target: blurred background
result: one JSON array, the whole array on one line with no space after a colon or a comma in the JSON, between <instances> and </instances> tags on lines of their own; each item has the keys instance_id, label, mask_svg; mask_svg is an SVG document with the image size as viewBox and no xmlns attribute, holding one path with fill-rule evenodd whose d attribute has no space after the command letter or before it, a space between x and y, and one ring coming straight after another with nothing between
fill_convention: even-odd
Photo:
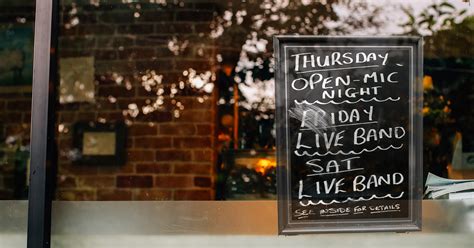
<instances>
[{"instance_id":1,"label":"blurred background","mask_svg":"<svg viewBox=\"0 0 474 248\"><path fill-rule=\"evenodd\" d=\"M91 200L204 200L271 199L276 198L274 102L274 60L272 54L272 36L280 34L323 35L420 35L424 37L424 134L424 172L455 179L474 178L474 8L469 1L459 0L387 1L311 0L235 1L189 0L183 1L145 0L60 0L59 34L55 34L59 44L54 53L58 60L57 77L51 97L55 103L54 118L56 148L49 151L57 160L53 170L55 199L72 201ZM0 0L0 199L27 199L28 189L32 64L35 5L33 0Z\"/></svg>"}]
</instances>

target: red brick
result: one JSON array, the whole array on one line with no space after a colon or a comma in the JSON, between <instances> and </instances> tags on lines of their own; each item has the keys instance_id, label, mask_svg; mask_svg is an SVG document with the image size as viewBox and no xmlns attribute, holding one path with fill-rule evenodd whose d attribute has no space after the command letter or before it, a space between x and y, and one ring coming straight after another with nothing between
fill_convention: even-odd
<instances>
[{"instance_id":1,"label":"red brick","mask_svg":"<svg viewBox=\"0 0 474 248\"><path fill-rule=\"evenodd\" d=\"M196 127L197 131L197 135L212 135L213 133L213 125L209 124L197 124Z\"/></svg>"},{"instance_id":2,"label":"red brick","mask_svg":"<svg viewBox=\"0 0 474 248\"><path fill-rule=\"evenodd\" d=\"M180 117L175 119L178 122L191 122L195 123L200 122L205 122L210 123L208 122L213 122L213 112L211 111L193 111L187 110L185 109L182 113Z\"/></svg>"},{"instance_id":3,"label":"red brick","mask_svg":"<svg viewBox=\"0 0 474 248\"><path fill-rule=\"evenodd\" d=\"M150 70L163 71L168 70L172 70L174 66L173 65L173 61L161 59L151 59L153 60L137 61L136 62L136 70L141 71Z\"/></svg>"},{"instance_id":4,"label":"red brick","mask_svg":"<svg viewBox=\"0 0 474 248\"><path fill-rule=\"evenodd\" d=\"M59 110L60 111L77 111L79 109L80 105L79 103L69 103L65 104L61 104L57 105L57 107Z\"/></svg>"},{"instance_id":5,"label":"red brick","mask_svg":"<svg viewBox=\"0 0 474 248\"><path fill-rule=\"evenodd\" d=\"M69 28L67 28L63 25L59 25L61 26L60 28L60 32L62 36L73 36L77 35L78 29L78 27L77 26Z\"/></svg>"},{"instance_id":6,"label":"red brick","mask_svg":"<svg viewBox=\"0 0 474 248\"><path fill-rule=\"evenodd\" d=\"M30 123L31 121L31 113L29 112L24 112L23 115L22 119L23 123Z\"/></svg>"},{"instance_id":7,"label":"red brick","mask_svg":"<svg viewBox=\"0 0 474 248\"><path fill-rule=\"evenodd\" d=\"M182 103L185 107L185 111L188 110L207 110L212 109L213 106L211 101L210 100L206 100L203 102L202 103L198 101L196 97L192 96L193 97L181 97L178 99L177 100Z\"/></svg>"},{"instance_id":8,"label":"red brick","mask_svg":"<svg viewBox=\"0 0 474 248\"><path fill-rule=\"evenodd\" d=\"M195 32L200 33L210 33L212 29L213 28L211 28L209 23L202 23L198 24L195 24L195 28L194 26Z\"/></svg>"},{"instance_id":9,"label":"red brick","mask_svg":"<svg viewBox=\"0 0 474 248\"><path fill-rule=\"evenodd\" d=\"M220 9L221 4L218 2L214 2L208 1L210 2L206 2L202 1L204 2L195 2L193 8L197 10L199 10L212 11L210 10L216 11Z\"/></svg>"},{"instance_id":10,"label":"red brick","mask_svg":"<svg viewBox=\"0 0 474 248\"><path fill-rule=\"evenodd\" d=\"M22 115L21 113L17 113L8 112L4 113L0 113L0 120L1 120L5 123L21 123L22 121Z\"/></svg>"},{"instance_id":11,"label":"red brick","mask_svg":"<svg viewBox=\"0 0 474 248\"><path fill-rule=\"evenodd\" d=\"M68 112L62 111L60 112L59 113L59 118L58 118L60 123L65 123L63 122L70 123L74 122L75 118L75 112Z\"/></svg>"},{"instance_id":12,"label":"red brick","mask_svg":"<svg viewBox=\"0 0 474 248\"><path fill-rule=\"evenodd\" d=\"M59 38L59 46L62 48L77 50L89 49L95 47L95 40L96 40L95 36L62 36L62 34ZM62 50L64 49L59 49Z\"/></svg>"},{"instance_id":13,"label":"red brick","mask_svg":"<svg viewBox=\"0 0 474 248\"><path fill-rule=\"evenodd\" d=\"M78 25L78 31L77 31L79 35L92 35L90 34L97 35L109 35L114 33L115 31L115 26L113 25L102 25L92 24L94 25L89 24L85 25L81 24L82 25Z\"/></svg>"},{"instance_id":14,"label":"red brick","mask_svg":"<svg viewBox=\"0 0 474 248\"><path fill-rule=\"evenodd\" d=\"M212 199L211 192L210 190L176 190L174 193L174 200L210 200Z\"/></svg>"},{"instance_id":15,"label":"red brick","mask_svg":"<svg viewBox=\"0 0 474 248\"><path fill-rule=\"evenodd\" d=\"M122 112L123 111L110 111L106 112L100 112L98 113L97 120L101 119L102 118L106 120L106 122L112 122L123 121L125 117L124 116Z\"/></svg>"},{"instance_id":16,"label":"red brick","mask_svg":"<svg viewBox=\"0 0 474 248\"><path fill-rule=\"evenodd\" d=\"M25 95L19 92L10 92L6 93L8 92L3 93L5 92L0 92L0 97L5 98L3 99L12 98L16 98L25 97ZM28 94L31 95L31 94L32 93Z\"/></svg>"},{"instance_id":17,"label":"red brick","mask_svg":"<svg viewBox=\"0 0 474 248\"><path fill-rule=\"evenodd\" d=\"M186 70L190 68L192 68L196 70L203 71L210 70L211 68L211 66L208 60L199 60L195 59L197 60L177 60L176 63L176 69L179 70Z\"/></svg>"},{"instance_id":18,"label":"red brick","mask_svg":"<svg viewBox=\"0 0 474 248\"><path fill-rule=\"evenodd\" d=\"M170 190L156 189L142 189L140 190L134 194L134 200L149 201L154 201L171 200L172 198L172 191Z\"/></svg>"},{"instance_id":19,"label":"red brick","mask_svg":"<svg viewBox=\"0 0 474 248\"><path fill-rule=\"evenodd\" d=\"M180 188L193 187L194 183L192 177L180 176L158 176L156 177L155 178L155 187L162 188Z\"/></svg>"},{"instance_id":20,"label":"red brick","mask_svg":"<svg viewBox=\"0 0 474 248\"><path fill-rule=\"evenodd\" d=\"M101 108L95 103L94 103L82 102L84 103L80 103L79 106L80 112L96 112L96 111Z\"/></svg>"},{"instance_id":21,"label":"red brick","mask_svg":"<svg viewBox=\"0 0 474 248\"><path fill-rule=\"evenodd\" d=\"M146 11L142 12L140 18L137 20L140 22L158 22L173 21L174 16L174 12L170 10L162 11L157 11L153 10L155 11ZM159 31L158 29L158 33L160 33Z\"/></svg>"},{"instance_id":22,"label":"red brick","mask_svg":"<svg viewBox=\"0 0 474 248\"><path fill-rule=\"evenodd\" d=\"M210 187L212 186L212 182L210 177L195 177L194 180L194 186L199 187Z\"/></svg>"},{"instance_id":23,"label":"red brick","mask_svg":"<svg viewBox=\"0 0 474 248\"><path fill-rule=\"evenodd\" d=\"M101 22L110 23L110 24L125 23L133 23L134 19L135 19L134 14L134 12L130 11L103 11L98 17Z\"/></svg>"},{"instance_id":24,"label":"red brick","mask_svg":"<svg viewBox=\"0 0 474 248\"><path fill-rule=\"evenodd\" d=\"M139 108L142 106L146 105L146 103L147 99L143 98L130 98L126 97L128 98L119 98L118 97L117 102L119 109L124 110L128 110L130 104L134 104L138 106Z\"/></svg>"},{"instance_id":25,"label":"red brick","mask_svg":"<svg viewBox=\"0 0 474 248\"><path fill-rule=\"evenodd\" d=\"M126 176L117 176L117 187L120 188L148 188L153 187L153 180L152 176L142 176L128 175Z\"/></svg>"},{"instance_id":26,"label":"red brick","mask_svg":"<svg viewBox=\"0 0 474 248\"><path fill-rule=\"evenodd\" d=\"M59 175L58 174L57 181L57 187L62 188L75 188L76 186L76 181L74 177L73 176Z\"/></svg>"},{"instance_id":27,"label":"red brick","mask_svg":"<svg viewBox=\"0 0 474 248\"><path fill-rule=\"evenodd\" d=\"M129 129L131 137L132 136L142 136L153 135L157 135L158 130L157 125L152 125L141 123L134 123Z\"/></svg>"},{"instance_id":28,"label":"red brick","mask_svg":"<svg viewBox=\"0 0 474 248\"><path fill-rule=\"evenodd\" d=\"M136 45L139 46L150 46L167 45L170 38L169 35L139 35L141 36L136 36Z\"/></svg>"},{"instance_id":29,"label":"red brick","mask_svg":"<svg viewBox=\"0 0 474 248\"><path fill-rule=\"evenodd\" d=\"M76 179L77 183L77 186L80 188L84 187L99 188L110 188L115 186L115 177L109 176L88 176L84 177L79 177Z\"/></svg>"},{"instance_id":30,"label":"red brick","mask_svg":"<svg viewBox=\"0 0 474 248\"><path fill-rule=\"evenodd\" d=\"M110 61L95 61L95 70L96 74L110 74L116 72L127 73L133 71L135 71L135 63L134 61L122 60L112 61L108 60ZM124 81L128 80L127 79L126 77Z\"/></svg>"},{"instance_id":31,"label":"red brick","mask_svg":"<svg viewBox=\"0 0 474 248\"><path fill-rule=\"evenodd\" d=\"M137 88L137 96L143 98L144 98L144 102L142 105L149 105L145 103L145 101L149 100L151 104L152 103L155 101L151 99L153 99L156 98L157 94L157 88L151 88L151 90L149 91L144 88L145 87L140 86L138 87ZM166 93L163 95L167 95L167 93Z\"/></svg>"},{"instance_id":32,"label":"red brick","mask_svg":"<svg viewBox=\"0 0 474 248\"><path fill-rule=\"evenodd\" d=\"M196 150L194 151L193 152L193 161L196 161L209 162L213 161L214 157L213 151L207 150Z\"/></svg>"},{"instance_id":33,"label":"red brick","mask_svg":"<svg viewBox=\"0 0 474 248\"><path fill-rule=\"evenodd\" d=\"M169 137L137 137L136 136L134 146L135 144L135 148L168 148L172 147L172 139Z\"/></svg>"},{"instance_id":34,"label":"red brick","mask_svg":"<svg viewBox=\"0 0 474 248\"><path fill-rule=\"evenodd\" d=\"M83 175L95 175L98 173L98 169L97 165L93 166L85 166L60 164L62 160L66 161L70 161L70 158L60 156L59 160L60 160L59 168L59 172L62 174ZM66 149L64 150L68 151L71 149Z\"/></svg>"},{"instance_id":35,"label":"red brick","mask_svg":"<svg viewBox=\"0 0 474 248\"><path fill-rule=\"evenodd\" d=\"M126 173L132 173L134 172L134 168L133 164L127 164L123 166L100 166L98 169L98 174L105 175L121 174Z\"/></svg>"},{"instance_id":36,"label":"red brick","mask_svg":"<svg viewBox=\"0 0 474 248\"><path fill-rule=\"evenodd\" d=\"M146 163L136 164L136 172L138 173L157 174L166 174L171 172L171 165L167 164L162 164Z\"/></svg>"},{"instance_id":37,"label":"red brick","mask_svg":"<svg viewBox=\"0 0 474 248\"><path fill-rule=\"evenodd\" d=\"M85 23L88 24L93 24L97 23L97 15L96 17L95 13L86 13L82 12L84 13L78 13L75 15L79 18L81 25ZM68 15L63 15L63 17L66 17Z\"/></svg>"},{"instance_id":38,"label":"red brick","mask_svg":"<svg viewBox=\"0 0 474 248\"><path fill-rule=\"evenodd\" d=\"M187 136L190 135L194 135L196 132L196 128L194 124L181 124L183 123L177 124L173 124L169 123L171 124L160 124L159 127L159 134L162 135L174 135L172 136L181 135Z\"/></svg>"},{"instance_id":39,"label":"red brick","mask_svg":"<svg viewBox=\"0 0 474 248\"><path fill-rule=\"evenodd\" d=\"M161 46L163 47L155 47L155 51L157 59L158 58L164 58L169 57L171 58L175 56L173 52L166 46ZM167 75L168 73L164 74Z\"/></svg>"},{"instance_id":40,"label":"red brick","mask_svg":"<svg viewBox=\"0 0 474 248\"><path fill-rule=\"evenodd\" d=\"M132 162L139 161L154 161L155 159L155 154L153 151L145 150L129 150L127 153L127 160Z\"/></svg>"},{"instance_id":41,"label":"red brick","mask_svg":"<svg viewBox=\"0 0 474 248\"><path fill-rule=\"evenodd\" d=\"M156 152L156 161L190 161L191 159L191 152L186 150L160 150Z\"/></svg>"},{"instance_id":42,"label":"red brick","mask_svg":"<svg viewBox=\"0 0 474 248\"><path fill-rule=\"evenodd\" d=\"M6 125L5 130L5 132L9 135L15 135L23 133L29 133L30 131L30 126L28 125L23 124L21 125L14 124L12 125Z\"/></svg>"},{"instance_id":43,"label":"red brick","mask_svg":"<svg viewBox=\"0 0 474 248\"><path fill-rule=\"evenodd\" d=\"M127 201L132 200L132 192L129 190L118 189L106 190L100 190L100 188L97 192L97 200L102 201Z\"/></svg>"},{"instance_id":44,"label":"red brick","mask_svg":"<svg viewBox=\"0 0 474 248\"><path fill-rule=\"evenodd\" d=\"M63 190L61 189L56 192L56 198L57 200L76 201L88 201L95 200L95 198L94 191L90 190Z\"/></svg>"},{"instance_id":45,"label":"red brick","mask_svg":"<svg viewBox=\"0 0 474 248\"><path fill-rule=\"evenodd\" d=\"M151 58L156 56L154 48L128 48L121 51L119 51L119 58L122 59L140 59Z\"/></svg>"},{"instance_id":46,"label":"red brick","mask_svg":"<svg viewBox=\"0 0 474 248\"><path fill-rule=\"evenodd\" d=\"M175 138L173 139L173 143L176 148L201 148L212 147L212 141L210 137L184 137L182 138Z\"/></svg>"},{"instance_id":47,"label":"red brick","mask_svg":"<svg viewBox=\"0 0 474 248\"><path fill-rule=\"evenodd\" d=\"M209 175L212 173L212 169L210 164L175 164L174 167L174 173L177 174L190 174L205 175Z\"/></svg>"},{"instance_id":48,"label":"red brick","mask_svg":"<svg viewBox=\"0 0 474 248\"><path fill-rule=\"evenodd\" d=\"M7 109L17 111L27 111L31 110L31 100L13 100L7 102Z\"/></svg>"},{"instance_id":49,"label":"red brick","mask_svg":"<svg viewBox=\"0 0 474 248\"><path fill-rule=\"evenodd\" d=\"M59 147L61 147L63 149L67 147L72 149L73 141L71 137L61 137L58 141Z\"/></svg>"},{"instance_id":50,"label":"red brick","mask_svg":"<svg viewBox=\"0 0 474 248\"><path fill-rule=\"evenodd\" d=\"M78 121L94 121L96 120L96 116L97 112L79 112L76 119Z\"/></svg>"},{"instance_id":51,"label":"red brick","mask_svg":"<svg viewBox=\"0 0 474 248\"><path fill-rule=\"evenodd\" d=\"M119 34L136 34L140 35L153 33L154 29L153 30L153 25L147 24L132 24L130 25L120 25L117 30Z\"/></svg>"},{"instance_id":52,"label":"red brick","mask_svg":"<svg viewBox=\"0 0 474 248\"><path fill-rule=\"evenodd\" d=\"M123 47L128 47L134 45L135 38L134 36L130 36L118 37L116 36L112 37L108 36L110 37L97 37L97 46L103 48L114 48L116 49L122 46ZM115 83L115 80L111 82Z\"/></svg>"},{"instance_id":53,"label":"red brick","mask_svg":"<svg viewBox=\"0 0 474 248\"><path fill-rule=\"evenodd\" d=\"M107 97L111 96L116 97L134 97L135 93L134 89L128 89L124 86L114 85L109 86L101 85L99 88L98 92L98 96L103 97Z\"/></svg>"},{"instance_id":54,"label":"red brick","mask_svg":"<svg viewBox=\"0 0 474 248\"><path fill-rule=\"evenodd\" d=\"M172 120L172 116L170 112L159 111L155 111L147 114L140 113L135 119L139 121L150 122L168 122Z\"/></svg>"},{"instance_id":55,"label":"red brick","mask_svg":"<svg viewBox=\"0 0 474 248\"><path fill-rule=\"evenodd\" d=\"M189 10L185 11L180 11L176 13L176 20L179 21L197 21L208 22L212 20L213 20L214 16L213 12L206 10Z\"/></svg>"},{"instance_id":56,"label":"red brick","mask_svg":"<svg viewBox=\"0 0 474 248\"><path fill-rule=\"evenodd\" d=\"M126 146L127 150L134 147L134 141L132 137L127 137L126 144Z\"/></svg>"},{"instance_id":57,"label":"red brick","mask_svg":"<svg viewBox=\"0 0 474 248\"><path fill-rule=\"evenodd\" d=\"M64 49L60 49L58 55L61 57L79 57L90 56L94 56L94 50L90 49L85 49L85 48L80 50Z\"/></svg>"},{"instance_id":58,"label":"red brick","mask_svg":"<svg viewBox=\"0 0 474 248\"><path fill-rule=\"evenodd\" d=\"M99 50L95 50L94 53L94 58L97 60L113 60L117 59L117 54L116 50L108 50L103 49Z\"/></svg>"},{"instance_id":59,"label":"red brick","mask_svg":"<svg viewBox=\"0 0 474 248\"><path fill-rule=\"evenodd\" d=\"M167 23L162 23L160 24L155 24L155 32L160 34L164 33L183 34L188 34L193 32L193 27L192 23L177 23L173 24Z\"/></svg>"}]
</instances>

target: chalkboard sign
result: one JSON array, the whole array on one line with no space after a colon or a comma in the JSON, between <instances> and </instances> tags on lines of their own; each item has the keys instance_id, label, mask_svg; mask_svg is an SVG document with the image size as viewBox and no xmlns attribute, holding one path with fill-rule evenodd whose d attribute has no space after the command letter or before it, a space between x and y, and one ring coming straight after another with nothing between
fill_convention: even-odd
<instances>
[{"instance_id":1,"label":"chalkboard sign","mask_svg":"<svg viewBox=\"0 0 474 248\"><path fill-rule=\"evenodd\" d=\"M421 229L422 160L422 65L422 42L420 37L385 37L379 38L353 37L278 36L274 38L276 82L278 178L279 229L281 234L292 234L318 232L361 231L413 231Z\"/></svg>"}]
</instances>

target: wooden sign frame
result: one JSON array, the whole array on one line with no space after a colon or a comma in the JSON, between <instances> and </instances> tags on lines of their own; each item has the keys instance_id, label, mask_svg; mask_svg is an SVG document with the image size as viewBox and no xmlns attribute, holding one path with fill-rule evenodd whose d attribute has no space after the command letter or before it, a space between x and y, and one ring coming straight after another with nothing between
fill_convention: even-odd
<instances>
[{"instance_id":1,"label":"wooden sign frame","mask_svg":"<svg viewBox=\"0 0 474 248\"><path fill-rule=\"evenodd\" d=\"M274 37L276 105L277 150L278 198L278 224L279 233L286 235L306 233L337 232L393 231L416 231L421 230L421 202L423 189L422 182L422 157L423 153L422 146L422 98L423 94L422 81L423 74L422 65L422 37L403 36L381 37L346 37L300 36L283 35ZM408 150L408 175L406 179L408 183L408 191L406 195L407 217L401 218L358 218L353 215L349 218L306 219L297 220L294 216L317 214L307 208L302 210L294 208L292 204L299 201L300 192L295 199L295 182L292 183L292 173L293 165L290 153L293 152L291 136L289 136L290 126L288 122L290 118L288 105L293 104L291 98L288 94L289 84L287 77L290 73L286 62L290 60L287 47L317 47L322 50L326 47L341 47L346 48L359 47L372 47L392 49L403 48L409 50L411 64L406 72L410 78L407 97L409 108L407 140ZM348 212L355 211L351 207Z\"/></svg>"}]
</instances>

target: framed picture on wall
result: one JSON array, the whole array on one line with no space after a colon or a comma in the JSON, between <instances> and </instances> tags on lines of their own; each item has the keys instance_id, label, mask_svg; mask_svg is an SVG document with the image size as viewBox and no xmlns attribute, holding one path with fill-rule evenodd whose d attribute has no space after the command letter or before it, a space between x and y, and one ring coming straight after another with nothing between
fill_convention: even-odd
<instances>
[{"instance_id":1,"label":"framed picture on wall","mask_svg":"<svg viewBox=\"0 0 474 248\"><path fill-rule=\"evenodd\" d=\"M33 58L33 32L32 27L19 26L5 27L0 26L0 56L3 60L0 60L0 88L7 90L12 86L20 86L31 90L33 68L32 64Z\"/></svg>"},{"instance_id":2,"label":"framed picture on wall","mask_svg":"<svg viewBox=\"0 0 474 248\"><path fill-rule=\"evenodd\" d=\"M77 122L74 127L74 146L78 154L73 161L73 164L77 165L100 166L104 165L109 166L120 166L125 164L126 158L125 144L126 142L126 127L123 122L111 123Z\"/></svg>"}]
</instances>

